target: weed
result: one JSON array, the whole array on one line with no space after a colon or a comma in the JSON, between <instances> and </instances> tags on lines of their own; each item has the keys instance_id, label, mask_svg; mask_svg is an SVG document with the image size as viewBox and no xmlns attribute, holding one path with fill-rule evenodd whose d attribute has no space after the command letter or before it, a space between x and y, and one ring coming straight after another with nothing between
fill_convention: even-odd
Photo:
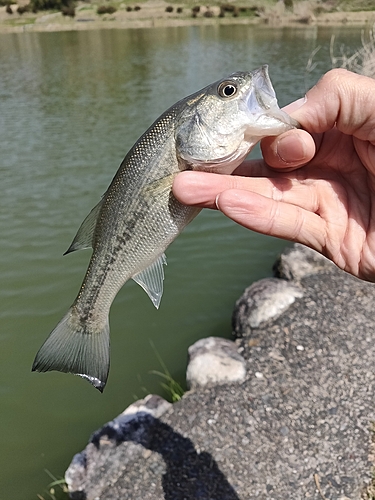
<instances>
[{"instance_id":1,"label":"weed","mask_svg":"<svg viewBox=\"0 0 375 500\"><path fill-rule=\"evenodd\" d=\"M353 53L355 54L348 54L344 46L340 46L340 55L336 56L334 53L335 38L333 34L331 38L330 50L331 62L333 67L341 67L360 74L374 78L375 76L375 32L374 28L368 33L368 39L365 39L364 33L362 33L362 46Z\"/></svg>"},{"instance_id":2,"label":"weed","mask_svg":"<svg viewBox=\"0 0 375 500\"><path fill-rule=\"evenodd\" d=\"M43 496L39 494L37 496L39 500L68 500L68 491L66 483L63 478L57 479L49 470L45 469L46 474L53 480L47 487L47 489Z\"/></svg>"},{"instance_id":3,"label":"weed","mask_svg":"<svg viewBox=\"0 0 375 500\"><path fill-rule=\"evenodd\" d=\"M153 343L150 341L151 346L161 366L162 370L163 371L153 370L150 373L158 376L165 381L159 385L166 391L169 396L172 403L179 401L182 397L185 391L182 387L171 375L165 364Z\"/></svg>"}]
</instances>

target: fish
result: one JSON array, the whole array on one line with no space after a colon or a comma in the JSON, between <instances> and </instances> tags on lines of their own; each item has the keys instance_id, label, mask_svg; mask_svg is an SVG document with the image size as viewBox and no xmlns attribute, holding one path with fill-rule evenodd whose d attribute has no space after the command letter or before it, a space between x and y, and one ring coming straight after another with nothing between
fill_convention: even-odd
<instances>
[{"instance_id":1,"label":"fish","mask_svg":"<svg viewBox=\"0 0 375 500\"><path fill-rule=\"evenodd\" d=\"M66 254L92 247L91 258L79 292L71 307L46 340L37 353L32 367L33 371L44 372L52 370L75 374L85 379L102 393L107 382L110 360L109 311L114 298L125 283L131 278L144 289L155 307L159 307L163 291L164 267L166 263L165 250L182 231L199 213L199 208L182 205L172 194L172 181L178 173L185 170L195 170L231 174L242 162L256 143L265 136L274 136L300 125L280 109L268 72L268 66L264 65L256 70L234 73L177 102L161 115L138 140L126 155L105 194L84 220Z\"/></svg>"}]
</instances>

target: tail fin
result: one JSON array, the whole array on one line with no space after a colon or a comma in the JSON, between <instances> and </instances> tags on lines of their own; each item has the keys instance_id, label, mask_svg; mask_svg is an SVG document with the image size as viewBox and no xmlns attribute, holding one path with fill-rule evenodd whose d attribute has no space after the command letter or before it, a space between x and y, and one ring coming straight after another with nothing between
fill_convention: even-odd
<instances>
[{"instance_id":1,"label":"tail fin","mask_svg":"<svg viewBox=\"0 0 375 500\"><path fill-rule=\"evenodd\" d=\"M109 329L108 318L102 331L98 331L91 328L89 322L84 323L80 321L72 307L52 332L39 350L37 354L32 367L32 371L44 372L54 370L78 375L87 380L102 393L107 382L109 367Z\"/></svg>"}]
</instances>

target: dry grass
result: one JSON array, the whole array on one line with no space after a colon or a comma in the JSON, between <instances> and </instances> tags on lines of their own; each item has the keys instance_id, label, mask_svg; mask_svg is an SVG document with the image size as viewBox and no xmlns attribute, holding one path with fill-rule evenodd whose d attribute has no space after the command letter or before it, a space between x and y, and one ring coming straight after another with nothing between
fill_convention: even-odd
<instances>
[{"instance_id":1,"label":"dry grass","mask_svg":"<svg viewBox=\"0 0 375 500\"><path fill-rule=\"evenodd\" d=\"M348 54L345 46L341 46L339 50L339 55L335 55L335 37L332 36L331 41L330 52L332 64L333 67L339 67L347 69L356 73L375 78L375 26L369 33L366 40L364 32L362 32L362 46L353 54Z\"/></svg>"}]
</instances>

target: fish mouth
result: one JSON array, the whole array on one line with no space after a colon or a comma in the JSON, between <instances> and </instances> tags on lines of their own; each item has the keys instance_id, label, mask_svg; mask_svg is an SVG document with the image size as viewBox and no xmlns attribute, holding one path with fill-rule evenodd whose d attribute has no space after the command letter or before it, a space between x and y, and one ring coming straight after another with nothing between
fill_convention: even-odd
<instances>
[{"instance_id":1,"label":"fish mouth","mask_svg":"<svg viewBox=\"0 0 375 500\"><path fill-rule=\"evenodd\" d=\"M252 90L246 96L243 102L247 113L251 119L251 125L247 128L246 135L256 136L277 135L293 128L301 128L300 124L279 108L275 92L268 74L268 65L265 65L252 72Z\"/></svg>"}]
</instances>

